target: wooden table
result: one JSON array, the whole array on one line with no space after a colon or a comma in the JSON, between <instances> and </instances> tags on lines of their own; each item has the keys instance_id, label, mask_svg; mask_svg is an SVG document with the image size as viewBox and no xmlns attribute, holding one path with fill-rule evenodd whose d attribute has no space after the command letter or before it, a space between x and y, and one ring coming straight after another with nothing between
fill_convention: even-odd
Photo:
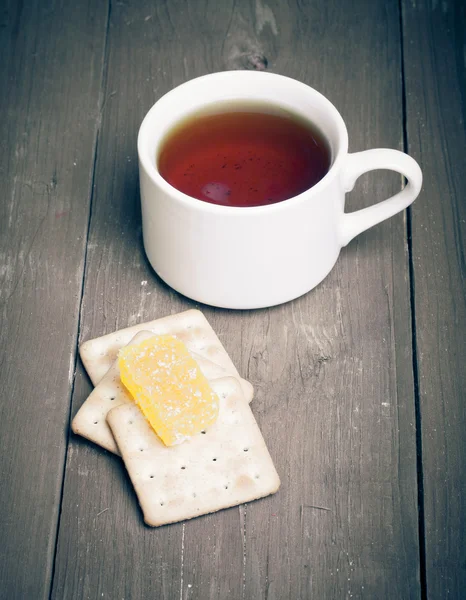
<instances>
[{"instance_id":1,"label":"wooden table","mask_svg":"<svg viewBox=\"0 0 466 600\"><path fill-rule=\"evenodd\" d=\"M347 599L464 598L466 583L466 471L464 242L466 211L466 118L465 5L451 0L282 1L266 0L15 1L6 0L0 13L0 158L1 214L0 261L1 367L0 597L6 599L164 599ZM80 342L117 329L196 306L164 285L150 269L142 248L136 148L137 129L148 108L166 91L190 78L222 69L267 69L293 77L320 89L339 108L348 125L351 151L380 146L403 149L420 161L425 177L423 192L411 209L361 235L344 250L334 270L320 286L297 301L269 310L238 312L201 307L242 373L256 388L252 406L283 482L278 495L181 524L152 529L146 527L121 460L70 434L70 420L92 389L76 351ZM400 190L400 176L378 173L362 178L348 200L348 210L355 210Z\"/></svg>"}]
</instances>

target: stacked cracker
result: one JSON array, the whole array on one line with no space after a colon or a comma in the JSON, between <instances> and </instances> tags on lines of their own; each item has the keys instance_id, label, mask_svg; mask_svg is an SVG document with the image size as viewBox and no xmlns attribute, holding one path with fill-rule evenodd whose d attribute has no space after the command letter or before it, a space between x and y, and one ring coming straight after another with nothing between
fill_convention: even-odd
<instances>
[{"instance_id":1,"label":"stacked cracker","mask_svg":"<svg viewBox=\"0 0 466 600\"><path fill-rule=\"evenodd\" d=\"M95 388L72 421L72 430L111 452L121 455L133 483L147 525L155 526L180 521L263 497L278 491L280 481L260 431L249 406L253 393L252 384L242 379L223 346L203 314L195 309L128 328L84 343L80 349L81 358ZM154 335L172 335L183 341L219 399L219 415L214 425L204 432L179 445L167 447L158 437L130 396L120 379L117 355L123 346L140 342Z\"/></svg>"}]
</instances>

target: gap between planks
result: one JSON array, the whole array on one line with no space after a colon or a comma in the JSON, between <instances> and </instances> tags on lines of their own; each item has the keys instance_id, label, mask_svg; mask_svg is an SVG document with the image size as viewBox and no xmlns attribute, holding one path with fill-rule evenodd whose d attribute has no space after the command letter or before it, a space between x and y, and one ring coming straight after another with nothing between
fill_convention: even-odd
<instances>
[{"instance_id":1,"label":"gap between planks","mask_svg":"<svg viewBox=\"0 0 466 600\"><path fill-rule=\"evenodd\" d=\"M409 291L410 297L411 331L412 367L413 373L415 422L417 490L418 516L419 558L421 600L427 600L426 542L425 535L424 486L423 467L422 434L422 424L420 403L417 346L415 296L415 287L412 239L412 210L409 206L406 212L406 227L408 258ZM405 154L409 152L409 144L407 126L407 108L405 66L403 5L402 0L398 0L399 10L400 38L401 73L403 150Z\"/></svg>"}]
</instances>

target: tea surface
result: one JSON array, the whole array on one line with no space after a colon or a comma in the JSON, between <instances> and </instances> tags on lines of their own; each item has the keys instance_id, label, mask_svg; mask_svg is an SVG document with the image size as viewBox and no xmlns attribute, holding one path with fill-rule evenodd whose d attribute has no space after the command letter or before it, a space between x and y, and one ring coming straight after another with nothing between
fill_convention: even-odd
<instances>
[{"instance_id":1,"label":"tea surface","mask_svg":"<svg viewBox=\"0 0 466 600\"><path fill-rule=\"evenodd\" d=\"M291 198L310 188L324 177L330 166L330 152L328 142L314 125L284 110L266 105L231 104L222 110L221 105L215 113L198 113L180 122L167 136L162 145L158 160L158 166L161 176L178 190L190 196L206 202L227 206L248 207L272 204Z\"/></svg>"}]
</instances>

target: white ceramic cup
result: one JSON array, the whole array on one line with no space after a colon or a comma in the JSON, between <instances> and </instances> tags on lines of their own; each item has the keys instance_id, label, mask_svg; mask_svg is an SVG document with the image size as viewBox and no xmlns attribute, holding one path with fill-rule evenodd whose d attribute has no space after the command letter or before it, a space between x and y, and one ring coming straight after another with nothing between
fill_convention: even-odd
<instances>
[{"instance_id":1,"label":"white ceramic cup","mask_svg":"<svg viewBox=\"0 0 466 600\"><path fill-rule=\"evenodd\" d=\"M341 248L359 233L405 209L419 194L422 183L422 173L417 163L405 153L389 149L376 149L348 154L348 133L342 117L329 100L307 85L281 75L249 71L232 71L212 74L189 81L167 93L151 108L140 127L138 145L144 245L148 259L158 275L171 287L194 300L214 306L236 309L248 309L268 307L286 302L301 296L319 284L334 266ZM303 116L318 126L330 144L332 157L330 170L316 185L295 197L275 204L256 207L229 207L212 204L190 197L171 186L158 172L157 158L161 143L169 130L189 114L214 103L227 100L266 101ZM389 199L349 214L344 212L345 193L351 190L360 174L377 169L386 169L398 172L408 180L404 189Z\"/></svg>"}]
</instances>

